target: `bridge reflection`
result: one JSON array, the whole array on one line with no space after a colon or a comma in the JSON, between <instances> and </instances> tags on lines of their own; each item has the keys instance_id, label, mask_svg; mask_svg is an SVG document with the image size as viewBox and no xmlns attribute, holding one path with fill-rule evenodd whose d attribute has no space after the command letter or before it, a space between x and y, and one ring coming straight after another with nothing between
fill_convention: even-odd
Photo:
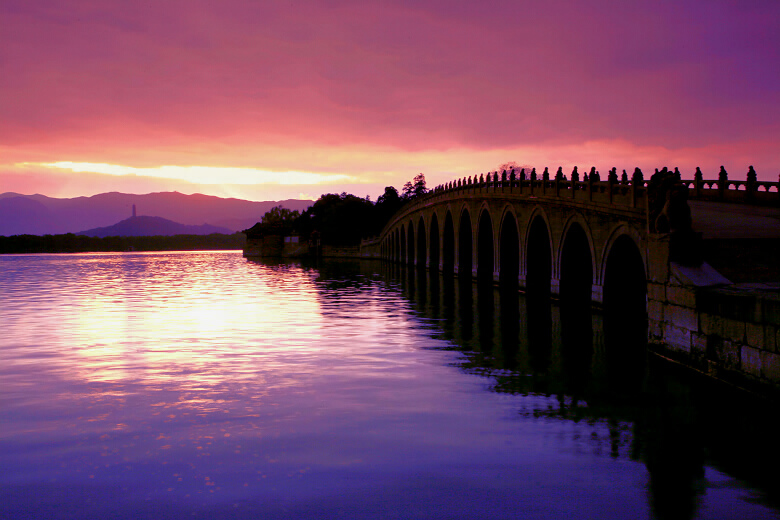
<instances>
[{"instance_id":1,"label":"bridge reflection","mask_svg":"<svg viewBox=\"0 0 780 520\"><path fill-rule=\"evenodd\" d=\"M700 498L712 485L705 479L705 465L713 467L747 481L764 492L773 507L780 508L780 489L771 470L780 460L780 451L772 440L778 432L766 403L741 395L648 354L644 302L636 296L636 289L607 281L604 310L593 309L587 297L553 301L543 285L522 295L515 287L473 282L470 277L456 278L393 263L382 263L382 272L389 282L398 286L421 318L434 325L430 332L463 355L457 365L462 370L490 378L492 391L527 396L517 413L533 420L569 420L593 426L592 453L644 462L648 471L649 500L657 518L692 518L698 515ZM632 248L616 249L614 261L626 269L642 268L638 262L632 264ZM596 438L596 425L608 424L609 438ZM549 265L540 260L535 268L543 272ZM624 303L618 307L610 306L610 299ZM623 294L634 294L635 302Z\"/></svg>"}]
</instances>

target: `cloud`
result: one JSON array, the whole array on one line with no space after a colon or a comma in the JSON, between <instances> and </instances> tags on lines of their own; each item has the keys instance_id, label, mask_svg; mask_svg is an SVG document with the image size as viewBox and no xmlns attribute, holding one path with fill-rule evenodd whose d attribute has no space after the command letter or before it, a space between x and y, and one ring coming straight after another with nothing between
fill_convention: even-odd
<instances>
[{"instance_id":1,"label":"cloud","mask_svg":"<svg viewBox=\"0 0 780 520\"><path fill-rule=\"evenodd\" d=\"M196 166L163 166L152 168L140 168L102 163L78 163L67 161L35 164L23 163L22 166L32 165L41 167L66 169L75 172L84 172L126 176L131 175L141 175L152 177L181 180L195 183L218 184L273 184L292 185L303 184L310 185L350 181L350 177L342 174L320 174L308 172L288 171L277 172L247 168Z\"/></svg>"},{"instance_id":2,"label":"cloud","mask_svg":"<svg viewBox=\"0 0 780 520\"><path fill-rule=\"evenodd\" d=\"M224 2L178 1L138 4L131 9L123 2L8 2L0 8L0 56L4 74L0 87L0 151L7 162L116 164L132 168L187 167L233 168L359 177L358 183L401 183L423 168L435 177L500 163L508 157L583 163L595 155L612 164L626 151L639 154L632 163L643 162L649 152L656 163L683 157L692 163L761 163L765 171L780 171L780 158L765 145L779 142L780 70L780 5L776 2L570 2L492 2L488 5L440 1L369 4L361 2ZM197 168L173 177L201 182Z\"/></svg>"}]
</instances>

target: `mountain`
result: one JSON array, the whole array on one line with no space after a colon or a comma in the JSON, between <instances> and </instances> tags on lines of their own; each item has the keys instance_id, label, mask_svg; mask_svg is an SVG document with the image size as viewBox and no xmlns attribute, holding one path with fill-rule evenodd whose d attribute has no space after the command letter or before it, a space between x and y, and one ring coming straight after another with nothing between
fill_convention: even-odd
<instances>
[{"instance_id":1,"label":"mountain","mask_svg":"<svg viewBox=\"0 0 780 520\"><path fill-rule=\"evenodd\" d=\"M223 198L198 194L186 195L176 192L166 192L137 195L112 192L88 197L66 198L54 198L41 195L22 195L11 192L0 194L0 235L32 234L36 235L74 233L87 229L110 226L132 215L132 206L136 205L138 215L152 215L187 225L200 225L206 222L214 226L226 228L231 232L239 231L250 227L260 220L263 215L274 206L281 205L288 209L302 211L311 205L313 201L291 199L287 200L257 202L231 198Z\"/></svg>"},{"instance_id":2,"label":"mountain","mask_svg":"<svg viewBox=\"0 0 780 520\"><path fill-rule=\"evenodd\" d=\"M161 217L138 216L131 217L111 226L92 229L76 233L82 235L102 238L112 236L167 236L188 234L189 235L206 235L214 233L229 234L233 232L229 229L206 224L198 225L184 225Z\"/></svg>"}]
</instances>

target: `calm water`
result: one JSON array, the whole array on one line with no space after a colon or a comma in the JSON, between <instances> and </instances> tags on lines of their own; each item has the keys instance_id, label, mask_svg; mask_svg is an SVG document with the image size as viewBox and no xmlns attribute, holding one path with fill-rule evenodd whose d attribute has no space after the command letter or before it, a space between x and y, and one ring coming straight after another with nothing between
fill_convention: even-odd
<instances>
[{"instance_id":1,"label":"calm water","mask_svg":"<svg viewBox=\"0 0 780 520\"><path fill-rule=\"evenodd\" d=\"M372 263L326 263L312 267L247 261L238 252L0 256L0 517L13 518L776 518L775 468L777 432L762 423L768 405L738 403L647 358L628 332L615 333L599 314L563 321L556 306L529 305L524 299Z\"/></svg>"}]
</instances>

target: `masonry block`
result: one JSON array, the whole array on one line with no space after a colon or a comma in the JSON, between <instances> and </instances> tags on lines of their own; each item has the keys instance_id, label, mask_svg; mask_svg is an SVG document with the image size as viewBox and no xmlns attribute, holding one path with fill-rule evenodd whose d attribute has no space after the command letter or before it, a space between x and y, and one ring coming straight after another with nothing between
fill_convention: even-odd
<instances>
[{"instance_id":1,"label":"masonry block","mask_svg":"<svg viewBox=\"0 0 780 520\"><path fill-rule=\"evenodd\" d=\"M745 323L745 329L746 343L752 347L763 349L767 349L765 338L765 327L761 325L752 323Z\"/></svg>"},{"instance_id":2,"label":"masonry block","mask_svg":"<svg viewBox=\"0 0 780 520\"><path fill-rule=\"evenodd\" d=\"M762 376L767 379L775 383L780 382L780 354L766 351L761 351L761 358Z\"/></svg>"},{"instance_id":3,"label":"masonry block","mask_svg":"<svg viewBox=\"0 0 780 520\"><path fill-rule=\"evenodd\" d=\"M707 341L707 337L705 334L697 333L691 333L691 353L697 357L702 359L706 357Z\"/></svg>"},{"instance_id":4,"label":"masonry block","mask_svg":"<svg viewBox=\"0 0 780 520\"><path fill-rule=\"evenodd\" d=\"M664 320L666 323L670 323L679 328L685 329L692 332L698 331L698 317L694 308L674 305L666 305L664 309Z\"/></svg>"},{"instance_id":5,"label":"masonry block","mask_svg":"<svg viewBox=\"0 0 780 520\"><path fill-rule=\"evenodd\" d=\"M650 280L659 283L666 283L669 276L669 246L668 237L650 237L648 251L648 263L650 267Z\"/></svg>"},{"instance_id":6,"label":"masonry block","mask_svg":"<svg viewBox=\"0 0 780 520\"><path fill-rule=\"evenodd\" d=\"M734 342L741 343L745 342L745 322L729 318L723 319L723 337L728 339Z\"/></svg>"},{"instance_id":7,"label":"masonry block","mask_svg":"<svg viewBox=\"0 0 780 520\"><path fill-rule=\"evenodd\" d=\"M741 349L741 367L744 372L757 377L761 377L761 350L747 346L743 346Z\"/></svg>"},{"instance_id":8,"label":"masonry block","mask_svg":"<svg viewBox=\"0 0 780 520\"><path fill-rule=\"evenodd\" d=\"M780 352L780 327L775 327L774 332L775 330L775 336L774 334L775 339L774 348L773 350L776 352Z\"/></svg>"},{"instance_id":9,"label":"masonry block","mask_svg":"<svg viewBox=\"0 0 780 520\"><path fill-rule=\"evenodd\" d=\"M660 302L650 300L652 301L648 301L648 318L651 320L655 320L660 322L664 322L664 304Z\"/></svg>"},{"instance_id":10,"label":"masonry block","mask_svg":"<svg viewBox=\"0 0 780 520\"><path fill-rule=\"evenodd\" d=\"M694 291L687 287L677 286L670 286L666 288L666 297L668 302L673 304L692 308L696 308L696 295Z\"/></svg>"},{"instance_id":11,"label":"masonry block","mask_svg":"<svg viewBox=\"0 0 780 520\"><path fill-rule=\"evenodd\" d=\"M739 344L728 340L723 340L717 353L719 362L724 368L733 369L739 368L740 359L739 350Z\"/></svg>"},{"instance_id":12,"label":"masonry block","mask_svg":"<svg viewBox=\"0 0 780 520\"><path fill-rule=\"evenodd\" d=\"M647 287L648 293L648 300L654 300L660 302L666 301L666 286L662 284L652 283L648 283Z\"/></svg>"},{"instance_id":13,"label":"masonry block","mask_svg":"<svg viewBox=\"0 0 780 520\"><path fill-rule=\"evenodd\" d=\"M780 327L780 300L765 298L762 304L763 322L771 324Z\"/></svg>"},{"instance_id":14,"label":"masonry block","mask_svg":"<svg viewBox=\"0 0 780 520\"><path fill-rule=\"evenodd\" d=\"M651 340L656 340L662 343L663 333L663 322L659 320L649 319L648 322L648 338Z\"/></svg>"},{"instance_id":15,"label":"masonry block","mask_svg":"<svg viewBox=\"0 0 780 520\"><path fill-rule=\"evenodd\" d=\"M723 336L723 320L717 316L707 313L699 313L700 323L700 331L706 335L717 336Z\"/></svg>"},{"instance_id":16,"label":"masonry block","mask_svg":"<svg viewBox=\"0 0 780 520\"><path fill-rule=\"evenodd\" d=\"M687 329L679 328L667 322L663 324L663 341L670 349L690 353L691 351L691 332Z\"/></svg>"}]
</instances>

